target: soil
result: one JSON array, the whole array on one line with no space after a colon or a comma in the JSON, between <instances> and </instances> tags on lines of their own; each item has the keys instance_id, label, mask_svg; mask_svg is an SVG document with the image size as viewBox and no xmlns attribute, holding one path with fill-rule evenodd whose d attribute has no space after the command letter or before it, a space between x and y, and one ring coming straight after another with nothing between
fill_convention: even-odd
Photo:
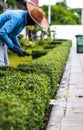
<instances>
[{"instance_id":1,"label":"soil","mask_svg":"<svg viewBox=\"0 0 83 130\"><path fill-rule=\"evenodd\" d=\"M51 114L52 108L52 107L51 105L47 111L46 109L45 117L44 118L44 122L45 126L43 130L46 130L46 128L48 124L49 119Z\"/></svg>"}]
</instances>

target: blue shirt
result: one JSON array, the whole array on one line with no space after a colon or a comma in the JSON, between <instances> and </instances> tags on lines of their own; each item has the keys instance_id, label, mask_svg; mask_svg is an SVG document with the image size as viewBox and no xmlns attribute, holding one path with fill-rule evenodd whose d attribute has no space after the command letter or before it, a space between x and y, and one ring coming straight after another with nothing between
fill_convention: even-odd
<instances>
[{"instance_id":1,"label":"blue shirt","mask_svg":"<svg viewBox=\"0 0 83 130\"><path fill-rule=\"evenodd\" d=\"M1 14L0 17L0 39L1 39L6 43L9 48L13 48L14 44L15 45L19 46L20 44L18 41L17 36L23 29L27 24L27 18L28 12L27 11L19 10L7 10L7 11Z\"/></svg>"}]
</instances>

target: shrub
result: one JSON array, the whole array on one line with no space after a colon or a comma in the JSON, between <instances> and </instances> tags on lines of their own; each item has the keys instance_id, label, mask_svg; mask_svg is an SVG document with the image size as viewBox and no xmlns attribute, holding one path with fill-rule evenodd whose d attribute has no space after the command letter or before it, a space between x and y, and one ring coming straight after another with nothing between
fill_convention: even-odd
<instances>
[{"instance_id":1,"label":"shrub","mask_svg":"<svg viewBox=\"0 0 83 130\"><path fill-rule=\"evenodd\" d=\"M22 71L25 72L29 73L36 72L40 74L40 73L44 73L47 74L50 79L52 91L52 95L54 95L54 94L57 89L57 85L61 78L64 68L64 67L66 63L67 58L70 50L70 41L69 43L65 42L64 43L59 46L58 46L51 51L45 56L42 57L38 59L33 61L32 63L28 64L22 64L17 67L17 69Z\"/></svg>"},{"instance_id":2,"label":"shrub","mask_svg":"<svg viewBox=\"0 0 83 130\"><path fill-rule=\"evenodd\" d=\"M56 47L56 45L49 44L49 45L44 46L44 49L52 49Z\"/></svg>"},{"instance_id":3,"label":"shrub","mask_svg":"<svg viewBox=\"0 0 83 130\"><path fill-rule=\"evenodd\" d=\"M32 57L33 59L38 58L42 56L47 54L47 51L42 50L42 51L37 50L33 50L31 56L32 54Z\"/></svg>"},{"instance_id":4,"label":"shrub","mask_svg":"<svg viewBox=\"0 0 83 130\"><path fill-rule=\"evenodd\" d=\"M24 38L24 35L23 34L19 34L18 37L19 41L20 40Z\"/></svg>"},{"instance_id":5,"label":"shrub","mask_svg":"<svg viewBox=\"0 0 83 130\"><path fill-rule=\"evenodd\" d=\"M46 110L49 106L49 102L50 98L54 97L56 92L58 88L57 85L60 81L66 62L69 53L70 47L70 42L62 42L64 43L60 45L53 49L46 55L33 61L32 63L27 64L23 64L19 65L16 69L13 68L1 67L0 72L0 129L3 130L6 128L6 130L42 130L44 127L44 122L43 124L44 119L44 115Z\"/></svg>"},{"instance_id":6,"label":"shrub","mask_svg":"<svg viewBox=\"0 0 83 130\"><path fill-rule=\"evenodd\" d=\"M3 74L0 78L0 128L3 130L6 128L6 130L12 130L10 129L19 130L25 130L27 129L36 130L43 127L44 113L47 106L45 105L48 104L50 96L50 81L48 76L44 74L40 74L40 75L36 73L26 74L22 72L16 72L15 69L8 69L10 70L5 70L4 69Z\"/></svg>"},{"instance_id":7,"label":"shrub","mask_svg":"<svg viewBox=\"0 0 83 130\"><path fill-rule=\"evenodd\" d=\"M51 44L55 45L56 44L62 44L62 41L52 41Z\"/></svg>"},{"instance_id":8,"label":"shrub","mask_svg":"<svg viewBox=\"0 0 83 130\"><path fill-rule=\"evenodd\" d=\"M38 45L43 46L47 44L50 44L50 41L48 40L41 40L37 42Z\"/></svg>"}]
</instances>

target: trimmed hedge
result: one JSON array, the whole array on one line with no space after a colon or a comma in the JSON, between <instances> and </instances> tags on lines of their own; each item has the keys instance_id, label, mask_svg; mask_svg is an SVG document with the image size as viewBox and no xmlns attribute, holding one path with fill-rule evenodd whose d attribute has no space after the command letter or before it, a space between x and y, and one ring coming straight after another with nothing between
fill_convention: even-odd
<instances>
[{"instance_id":1,"label":"trimmed hedge","mask_svg":"<svg viewBox=\"0 0 83 130\"><path fill-rule=\"evenodd\" d=\"M33 50L31 55L33 59L38 58L42 56L47 54L47 51L43 50L44 51L37 50Z\"/></svg>"},{"instance_id":2,"label":"trimmed hedge","mask_svg":"<svg viewBox=\"0 0 83 130\"><path fill-rule=\"evenodd\" d=\"M44 45L44 49L52 49L56 47L56 45L50 44L45 46Z\"/></svg>"},{"instance_id":3,"label":"trimmed hedge","mask_svg":"<svg viewBox=\"0 0 83 130\"><path fill-rule=\"evenodd\" d=\"M32 63L27 64L23 64L19 65L16 69L14 68L1 67L0 72L0 129L3 130L7 129L5 130L43 130L44 126L44 115L47 108L48 110L49 104L49 100L55 96L55 92L56 93L58 88L57 85L60 81L66 62L70 49L71 43L69 42L62 42L64 43L59 46L58 46L51 51L46 55L33 61Z\"/></svg>"},{"instance_id":4,"label":"trimmed hedge","mask_svg":"<svg viewBox=\"0 0 83 130\"><path fill-rule=\"evenodd\" d=\"M29 64L22 64L17 67L17 69L22 71L25 72L29 73L36 72L40 74L40 73L44 73L47 74L50 79L51 85L52 96L54 95L56 90L57 90L57 85L59 82L61 78L62 74L63 73L66 62L70 49L71 43L69 42L63 42L63 44L62 44L59 46L58 46L51 51L45 56L42 57L38 59L33 61L33 63Z\"/></svg>"},{"instance_id":5,"label":"trimmed hedge","mask_svg":"<svg viewBox=\"0 0 83 130\"><path fill-rule=\"evenodd\" d=\"M26 74L22 72L18 72L13 69L5 70L3 70L3 74L0 78L0 129L5 130L6 127L6 130L38 130L39 126L41 129L43 126L44 113L46 108L46 104L48 104L50 97L50 90L51 92L50 86L50 82L49 78L46 74L42 74L42 72L39 76L37 73L32 73ZM1 70L0 73L2 73Z\"/></svg>"}]
</instances>

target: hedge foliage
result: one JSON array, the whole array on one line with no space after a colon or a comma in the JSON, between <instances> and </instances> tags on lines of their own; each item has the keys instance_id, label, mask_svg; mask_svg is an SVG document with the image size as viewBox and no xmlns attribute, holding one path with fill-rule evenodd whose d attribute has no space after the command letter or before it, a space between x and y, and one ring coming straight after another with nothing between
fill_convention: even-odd
<instances>
[{"instance_id":1,"label":"hedge foliage","mask_svg":"<svg viewBox=\"0 0 83 130\"><path fill-rule=\"evenodd\" d=\"M43 130L44 126L44 115L47 108L48 110L49 105L49 101L55 94L58 88L57 85L60 81L66 62L69 53L70 47L70 42L62 42L64 43L59 46L58 46L51 51L46 55L33 61L32 63L27 64L23 64L19 65L16 69L14 68L8 67L1 67L0 70L0 130Z\"/></svg>"},{"instance_id":2,"label":"hedge foliage","mask_svg":"<svg viewBox=\"0 0 83 130\"><path fill-rule=\"evenodd\" d=\"M46 74L42 74L42 72L39 76L37 73L32 73L26 74L22 72L18 72L13 69L5 70L2 71L4 72L0 72L2 76L0 76L0 128L3 130L7 129L5 130L38 130L39 127L43 126L44 113L45 111L46 105L49 101L50 96L50 82L49 78Z\"/></svg>"},{"instance_id":3,"label":"hedge foliage","mask_svg":"<svg viewBox=\"0 0 83 130\"><path fill-rule=\"evenodd\" d=\"M63 44L60 44L62 45L55 47L57 48L52 49L52 51L51 51L45 56L43 56L43 57L33 61L33 63L29 64L22 64L17 67L17 69L22 71L25 72L29 73L36 72L40 74L41 73L45 73L50 78L52 95L54 94L57 89L57 85L59 82L61 78L62 74L63 73L66 62L70 49L71 43L69 42L63 42Z\"/></svg>"}]
</instances>

